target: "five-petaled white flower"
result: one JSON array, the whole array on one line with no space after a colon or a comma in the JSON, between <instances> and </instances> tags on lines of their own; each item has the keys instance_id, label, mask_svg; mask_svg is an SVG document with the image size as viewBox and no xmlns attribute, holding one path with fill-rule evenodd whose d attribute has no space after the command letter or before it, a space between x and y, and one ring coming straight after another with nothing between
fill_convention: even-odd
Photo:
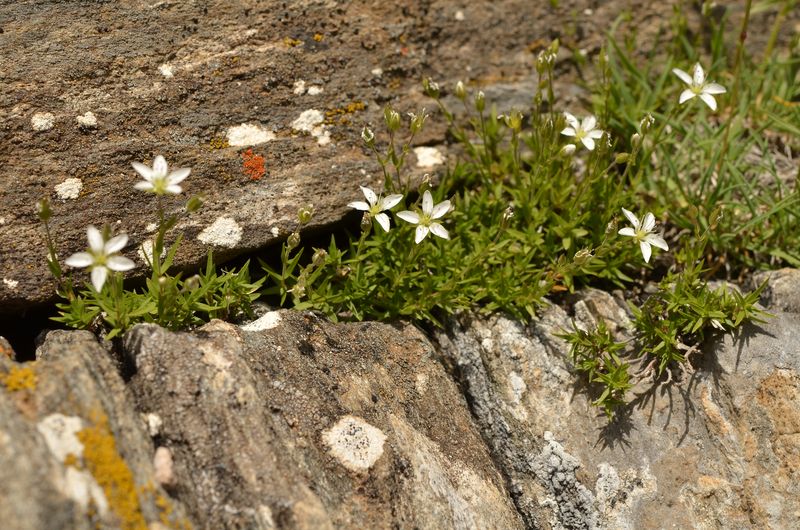
<instances>
[{"instance_id":1,"label":"five-petaled white flower","mask_svg":"<svg viewBox=\"0 0 800 530\"><path fill-rule=\"evenodd\" d=\"M390 228L390 219L383 211L389 210L401 201L403 195L397 194L391 194L385 197L380 198L369 188L360 185L361 190L368 202L361 201L349 202L348 207L367 212L371 217L375 219L387 233Z\"/></svg>"},{"instance_id":2,"label":"five-petaled white flower","mask_svg":"<svg viewBox=\"0 0 800 530\"><path fill-rule=\"evenodd\" d=\"M128 235L119 235L105 241L101 232L93 226L88 226L87 235L89 246L88 252L79 252L72 255L64 261L68 266L80 268L91 267L91 283L97 291L101 291L108 275L109 270L123 272L133 269L136 265L133 261L123 256L116 255L127 243Z\"/></svg>"},{"instance_id":3,"label":"five-petaled white flower","mask_svg":"<svg viewBox=\"0 0 800 530\"><path fill-rule=\"evenodd\" d=\"M597 122L595 117L591 115L587 116L580 123L575 116L565 111L564 115L569 126L561 131L561 134L566 136L575 137L575 142L580 141L589 151L594 150L595 146L595 140L602 138L604 132L596 127Z\"/></svg>"},{"instance_id":4,"label":"five-petaled white flower","mask_svg":"<svg viewBox=\"0 0 800 530\"><path fill-rule=\"evenodd\" d=\"M618 232L619 234L633 237L639 244L645 262L648 263L651 255L651 245L658 247L665 251L669 250L666 241L659 235L652 233L656 223L654 215L650 212L646 213L641 222L633 213L622 207L623 213L633 225L633 228L629 227L622 228Z\"/></svg>"},{"instance_id":5,"label":"five-petaled white flower","mask_svg":"<svg viewBox=\"0 0 800 530\"><path fill-rule=\"evenodd\" d=\"M705 74L701 66L698 62L694 67L691 77L687 72L677 68L673 68L672 72L690 87L682 92L679 99L680 105L698 95L708 106L713 112L718 107L713 96L725 93L726 89L719 84L706 81Z\"/></svg>"},{"instance_id":6,"label":"five-petaled white flower","mask_svg":"<svg viewBox=\"0 0 800 530\"><path fill-rule=\"evenodd\" d=\"M191 168L182 168L169 172L167 163L163 156L159 155L154 159L152 168L138 162L132 162L132 166L141 177L146 179L135 184L136 189L144 191L152 192L158 195L163 195L167 193L178 194L182 192L182 188L178 184L184 180L190 173Z\"/></svg>"},{"instance_id":7,"label":"five-petaled white flower","mask_svg":"<svg viewBox=\"0 0 800 530\"><path fill-rule=\"evenodd\" d=\"M426 190L423 195L421 214L409 211L402 211L397 213L398 217L412 224L416 224L415 243L418 244L431 232L435 235L445 239L449 239L449 235L446 229L439 223L434 221L441 218L450 210L451 206L450 201L446 200L434 205L432 196L429 190Z\"/></svg>"}]
</instances>

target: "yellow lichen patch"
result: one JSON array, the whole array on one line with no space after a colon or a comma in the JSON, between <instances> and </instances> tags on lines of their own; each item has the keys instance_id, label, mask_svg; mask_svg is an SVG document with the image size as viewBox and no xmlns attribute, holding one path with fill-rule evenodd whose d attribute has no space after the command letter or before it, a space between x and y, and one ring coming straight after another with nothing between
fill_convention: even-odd
<instances>
[{"instance_id":1,"label":"yellow lichen patch","mask_svg":"<svg viewBox=\"0 0 800 530\"><path fill-rule=\"evenodd\" d=\"M319 42L323 40L323 35L318 33L316 33L313 37L313 39L317 42Z\"/></svg>"},{"instance_id":2,"label":"yellow lichen patch","mask_svg":"<svg viewBox=\"0 0 800 530\"><path fill-rule=\"evenodd\" d=\"M288 37L284 37L283 41L286 46L291 47L296 47L302 44L302 41L297 39L292 38L287 36Z\"/></svg>"},{"instance_id":3,"label":"yellow lichen patch","mask_svg":"<svg viewBox=\"0 0 800 530\"><path fill-rule=\"evenodd\" d=\"M346 106L325 111L325 118L324 125L347 125L351 122L349 116L356 112L364 110L366 108L366 104L361 101L356 101L350 103Z\"/></svg>"},{"instance_id":4,"label":"yellow lichen patch","mask_svg":"<svg viewBox=\"0 0 800 530\"><path fill-rule=\"evenodd\" d=\"M80 462L77 456L72 453L68 453L65 457L63 463L64 466L69 466L77 468L80 468Z\"/></svg>"},{"instance_id":5,"label":"yellow lichen patch","mask_svg":"<svg viewBox=\"0 0 800 530\"><path fill-rule=\"evenodd\" d=\"M35 361L24 365L18 366L14 366L5 374L0 374L0 380L9 392L16 392L24 390L32 391L36 389L37 379L35 368Z\"/></svg>"},{"instance_id":6,"label":"yellow lichen patch","mask_svg":"<svg viewBox=\"0 0 800 530\"><path fill-rule=\"evenodd\" d=\"M227 148L230 146L229 142L226 138L220 137L215 137L210 140L208 146L208 150L215 150Z\"/></svg>"},{"instance_id":7,"label":"yellow lichen patch","mask_svg":"<svg viewBox=\"0 0 800 530\"><path fill-rule=\"evenodd\" d=\"M111 510L116 514L120 521L120 527L125 530L147 530L147 524L142 514L133 474L127 464L117 451L115 439L109 428L107 417L102 413L94 413L91 419L92 426L83 429L77 433L77 437L84 447L83 457L86 467L103 490Z\"/></svg>"}]
</instances>

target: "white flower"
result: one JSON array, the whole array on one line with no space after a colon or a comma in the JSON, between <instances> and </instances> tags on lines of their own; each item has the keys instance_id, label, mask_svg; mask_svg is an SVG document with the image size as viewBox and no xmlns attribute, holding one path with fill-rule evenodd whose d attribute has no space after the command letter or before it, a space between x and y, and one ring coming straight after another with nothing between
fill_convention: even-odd
<instances>
[{"instance_id":1,"label":"white flower","mask_svg":"<svg viewBox=\"0 0 800 530\"><path fill-rule=\"evenodd\" d=\"M368 212L370 216L374 218L387 233L390 228L390 219L383 211L389 210L401 201L403 195L397 194L393 194L379 198L370 188L359 186L368 202L358 201L349 203L348 207L358 210Z\"/></svg>"},{"instance_id":2,"label":"white flower","mask_svg":"<svg viewBox=\"0 0 800 530\"><path fill-rule=\"evenodd\" d=\"M576 141L580 141L589 151L594 150L595 146L594 140L602 138L604 132L596 127L596 118L591 115L587 116L579 123L578 119L572 114L565 112L564 115L568 125L565 129L561 131L562 135L574 137Z\"/></svg>"},{"instance_id":3,"label":"white flower","mask_svg":"<svg viewBox=\"0 0 800 530\"><path fill-rule=\"evenodd\" d=\"M415 243L418 244L431 232L435 235L445 239L449 239L449 235L446 229L439 223L434 221L445 215L450 210L451 206L449 199L441 202L441 203L434 205L432 196L429 190L426 190L423 195L422 208L422 214L405 210L397 213L398 217L412 224L416 224Z\"/></svg>"},{"instance_id":4,"label":"white flower","mask_svg":"<svg viewBox=\"0 0 800 530\"><path fill-rule=\"evenodd\" d=\"M622 207L623 213L633 225L633 228L627 227L620 229L618 233L622 235L633 237L639 244L645 262L648 263L651 255L651 245L658 247L665 251L669 250L668 246L665 240L659 235L652 233L655 226L655 218L653 214L649 212L645 215L642 222L631 212Z\"/></svg>"},{"instance_id":5,"label":"white flower","mask_svg":"<svg viewBox=\"0 0 800 530\"><path fill-rule=\"evenodd\" d=\"M190 173L190 168L181 168L169 173L168 166L163 156L159 155L155 157L152 168L138 162L132 162L133 168L146 180L136 183L134 187L139 190L152 192L159 195L163 195L167 193L177 194L182 192L182 188L178 184L184 180Z\"/></svg>"},{"instance_id":6,"label":"white flower","mask_svg":"<svg viewBox=\"0 0 800 530\"><path fill-rule=\"evenodd\" d=\"M101 291L108 275L108 270L123 272L133 269L135 265L134 261L122 256L116 255L127 243L129 236L122 234L105 241L100 231L93 226L88 226L87 231L87 237L89 244L88 252L77 252L64 261L68 266L81 268L86 267L91 267L91 283L97 291Z\"/></svg>"},{"instance_id":7,"label":"white flower","mask_svg":"<svg viewBox=\"0 0 800 530\"><path fill-rule=\"evenodd\" d=\"M713 95L725 93L726 89L722 86L716 83L707 82L701 65L698 62L694 67L692 77L686 72L677 68L673 68L672 72L690 87L682 92L679 99L680 105L698 95L708 106L712 111L717 109L717 105Z\"/></svg>"}]
</instances>

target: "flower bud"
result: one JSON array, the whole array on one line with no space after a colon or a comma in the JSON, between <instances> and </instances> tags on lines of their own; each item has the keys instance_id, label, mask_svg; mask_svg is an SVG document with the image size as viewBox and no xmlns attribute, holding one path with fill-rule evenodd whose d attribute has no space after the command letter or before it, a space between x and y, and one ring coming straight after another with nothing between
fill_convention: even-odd
<instances>
[{"instance_id":1,"label":"flower bud","mask_svg":"<svg viewBox=\"0 0 800 530\"><path fill-rule=\"evenodd\" d=\"M324 262L328 255L327 251L323 249L316 249L312 257L312 264L316 267L320 267Z\"/></svg>"},{"instance_id":2,"label":"flower bud","mask_svg":"<svg viewBox=\"0 0 800 530\"><path fill-rule=\"evenodd\" d=\"M646 134L651 128L655 121L655 120L649 112L640 122L640 130L642 134Z\"/></svg>"},{"instance_id":3,"label":"flower bud","mask_svg":"<svg viewBox=\"0 0 800 530\"><path fill-rule=\"evenodd\" d=\"M634 133L631 137L631 144L634 148L635 147L639 146L641 141L641 135L638 133Z\"/></svg>"},{"instance_id":4,"label":"flower bud","mask_svg":"<svg viewBox=\"0 0 800 530\"><path fill-rule=\"evenodd\" d=\"M503 216L503 221L506 222L513 218L515 213L513 205L509 205L504 211Z\"/></svg>"},{"instance_id":5,"label":"flower bud","mask_svg":"<svg viewBox=\"0 0 800 530\"><path fill-rule=\"evenodd\" d=\"M424 107L419 115L412 113L408 114L411 120L410 130L412 134L415 134L421 130L428 115Z\"/></svg>"},{"instance_id":6,"label":"flower bud","mask_svg":"<svg viewBox=\"0 0 800 530\"><path fill-rule=\"evenodd\" d=\"M297 232L293 232L287 239L287 250L290 251L299 246L300 242L300 234Z\"/></svg>"},{"instance_id":7,"label":"flower bud","mask_svg":"<svg viewBox=\"0 0 800 530\"><path fill-rule=\"evenodd\" d=\"M576 266L581 266L588 262L593 256L589 249L581 249L574 255L573 262Z\"/></svg>"},{"instance_id":8,"label":"flower bud","mask_svg":"<svg viewBox=\"0 0 800 530\"><path fill-rule=\"evenodd\" d=\"M347 277L350 273L351 271L351 267L345 265L345 266L338 268L336 272L337 276L342 279Z\"/></svg>"},{"instance_id":9,"label":"flower bud","mask_svg":"<svg viewBox=\"0 0 800 530\"><path fill-rule=\"evenodd\" d=\"M460 100L463 101L466 99L467 95L466 89L464 84L462 81L458 81L455 87L454 92L455 96Z\"/></svg>"},{"instance_id":10,"label":"flower bud","mask_svg":"<svg viewBox=\"0 0 800 530\"><path fill-rule=\"evenodd\" d=\"M483 91L479 91L475 96L474 101L476 110L480 113L484 112L485 106L485 95Z\"/></svg>"},{"instance_id":11,"label":"flower bud","mask_svg":"<svg viewBox=\"0 0 800 530\"><path fill-rule=\"evenodd\" d=\"M361 133L361 137L365 144L370 147L373 147L375 138L372 130L366 126L364 126Z\"/></svg>"},{"instance_id":12,"label":"flower bud","mask_svg":"<svg viewBox=\"0 0 800 530\"><path fill-rule=\"evenodd\" d=\"M401 118L399 113L390 107L386 107L384 110L384 118L386 125L388 129L391 133L396 132L400 128L401 122Z\"/></svg>"},{"instance_id":13,"label":"flower bud","mask_svg":"<svg viewBox=\"0 0 800 530\"><path fill-rule=\"evenodd\" d=\"M520 132L522 125L522 120L523 116L521 112L515 109L507 116L507 121L506 123L509 128L516 132Z\"/></svg>"},{"instance_id":14,"label":"flower bud","mask_svg":"<svg viewBox=\"0 0 800 530\"><path fill-rule=\"evenodd\" d=\"M360 223L360 227L363 232L367 232L371 229L372 225L372 217L369 212L364 212L361 219Z\"/></svg>"},{"instance_id":15,"label":"flower bud","mask_svg":"<svg viewBox=\"0 0 800 530\"><path fill-rule=\"evenodd\" d=\"M560 151L560 155L567 157L573 155L576 150L576 146L573 144L568 144L563 147L562 147Z\"/></svg>"},{"instance_id":16,"label":"flower bud","mask_svg":"<svg viewBox=\"0 0 800 530\"><path fill-rule=\"evenodd\" d=\"M434 82L430 77L423 79L423 87L425 91L426 95L434 99L439 99L440 93L440 89L438 83Z\"/></svg>"},{"instance_id":17,"label":"flower bud","mask_svg":"<svg viewBox=\"0 0 800 530\"><path fill-rule=\"evenodd\" d=\"M617 153L615 157L615 164L622 164L627 163L630 157L630 153Z\"/></svg>"},{"instance_id":18,"label":"flower bud","mask_svg":"<svg viewBox=\"0 0 800 530\"><path fill-rule=\"evenodd\" d=\"M298 220L301 225L309 223L313 216L313 204L308 204L301 207L298 211Z\"/></svg>"},{"instance_id":19,"label":"flower bud","mask_svg":"<svg viewBox=\"0 0 800 530\"><path fill-rule=\"evenodd\" d=\"M49 200L46 198L44 198L38 202L36 208L39 219L43 222L47 223L52 216L52 211L49 204Z\"/></svg>"},{"instance_id":20,"label":"flower bud","mask_svg":"<svg viewBox=\"0 0 800 530\"><path fill-rule=\"evenodd\" d=\"M184 280L183 291L192 291L196 289L200 286L200 275L196 274Z\"/></svg>"}]
</instances>

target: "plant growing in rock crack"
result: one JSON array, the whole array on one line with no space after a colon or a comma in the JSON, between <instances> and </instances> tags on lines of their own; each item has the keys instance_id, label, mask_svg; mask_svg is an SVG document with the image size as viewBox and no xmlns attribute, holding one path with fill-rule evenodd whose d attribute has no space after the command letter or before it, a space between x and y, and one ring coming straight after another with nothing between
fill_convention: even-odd
<instances>
[{"instance_id":1,"label":"plant growing in rock crack","mask_svg":"<svg viewBox=\"0 0 800 530\"><path fill-rule=\"evenodd\" d=\"M38 212L44 226L48 248L48 265L58 284L58 294L64 300L56 305L60 314L53 319L70 327L92 329L110 339L139 322L154 322L170 329L181 329L196 326L211 318L230 318L251 314L251 305L263 280L251 281L246 263L239 271L218 273L209 254L205 270L184 280L182 273L169 273L183 236L178 236L169 248L165 248L165 237L178 221L178 214L166 215L163 202L166 195L177 195L183 191L179 184L191 173L187 167L170 172L165 159L160 155L155 158L152 168L134 161L133 167L143 179L134 188L155 194L157 201L157 228L155 238L141 244L141 253L151 272L144 289L125 289L122 273L134 268L136 263L118 253L127 246L128 237L123 234L112 237L108 226L101 231L91 225L87 230L89 250L71 255L65 261L66 266L91 269L91 284L83 289L77 287L71 275L66 275L59 262L49 223L53 213L47 199L40 202ZM185 205L184 212L188 214L198 209L202 201L193 196Z\"/></svg>"}]
</instances>

